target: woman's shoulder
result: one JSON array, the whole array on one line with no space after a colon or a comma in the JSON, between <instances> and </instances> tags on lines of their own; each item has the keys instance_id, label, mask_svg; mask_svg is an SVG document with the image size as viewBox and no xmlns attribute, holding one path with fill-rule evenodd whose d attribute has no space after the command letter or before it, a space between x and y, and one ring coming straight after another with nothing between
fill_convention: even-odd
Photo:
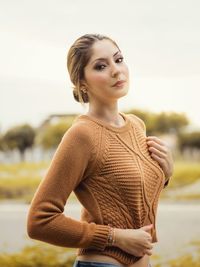
<instances>
[{"instance_id":1,"label":"woman's shoulder","mask_svg":"<svg viewBox=\"0 0 200 267\"><path fill-rule=\"evenodd\" d=\"M135 125L143 129L144 130L146 130L146 126L144 122L141 118L134 114L130 113L128 114L126 114L134 124Z\"/></svg>"},{"instance_id":2,"label":"woman's shoulder","mask_svg":"<svg viewBox=\"0 0 200 267\"><path fill-rule=\"evenodd\" d=\"M73 141L77 142L78 143L88 144L88 145L94 142L94 140L95 128L93 124L88 121L80 119L78 118L80 117L76 117L69 128L68 129L65 133L63 137L64 140L68 140L68 142Z\"/></svg>"}]
</instances>

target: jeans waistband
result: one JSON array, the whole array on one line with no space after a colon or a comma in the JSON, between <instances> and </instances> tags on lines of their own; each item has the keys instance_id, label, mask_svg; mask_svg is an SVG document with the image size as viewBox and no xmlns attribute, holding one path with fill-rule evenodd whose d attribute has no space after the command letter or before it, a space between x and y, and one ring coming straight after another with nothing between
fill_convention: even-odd
<instances>
[{"instance_id":1,"label":"jeans waistband","mask_svg":"<svg viewBox=\"0 0 200 267\"><path fill-rule=\"evenodd\" d=\"M75 260L73 267L88 267L86 266L91 267L119 267L119 265L117 265L110 263L97 262L85 261L81 261L77 260L76 262ZM148 267L152 267L153 266L149 263Z\"/></svg>"}]
</instances>

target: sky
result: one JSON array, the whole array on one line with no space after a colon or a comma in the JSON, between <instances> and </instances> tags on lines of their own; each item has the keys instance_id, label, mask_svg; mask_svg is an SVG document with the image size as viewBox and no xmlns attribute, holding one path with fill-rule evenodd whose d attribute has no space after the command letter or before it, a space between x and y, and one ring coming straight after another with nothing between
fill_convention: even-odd
<instances>
[{"instance_id":1,"label":"sky","mask_svg":"<svg viewBox=\"0 0 200 267\"><path fill-rule=\"evenodd\" d=\"M20 124L28 123L35 127L39 126L50 114L85 113L88 109L83 107L73 99L71 85L66 66L66 58L68 50L72 44L77 38L86 33L99 33L107 35L117 42L122 52L130 73L130 86L129 93L119 101L119 110L124 111L135 108L156 112L167 111L183 112L190 120L193 125L200 126L200 20L199 12L200 8L200 0L175 0L171 1L155 0L103 0L99 1L93 0L4 0L0 0L0 91L0 132Z\"/></svg>"}]
</instances>

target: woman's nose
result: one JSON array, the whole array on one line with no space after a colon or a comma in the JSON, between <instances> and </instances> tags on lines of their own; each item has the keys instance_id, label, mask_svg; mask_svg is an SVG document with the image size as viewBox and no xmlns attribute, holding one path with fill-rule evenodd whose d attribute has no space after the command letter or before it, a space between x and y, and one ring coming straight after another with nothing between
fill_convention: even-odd
<instances>
[{"instance_id":1,"label":"woman's nose","mask_svg":"<svg viewBox=\"0 0 200 267\"><path fill-rule=\"evenodd\" d=\"M116 77L120 72L119 66L115 63L116 64L112 64L111 69L111 75L112 77Z\"/></svg>"}]
</instances>

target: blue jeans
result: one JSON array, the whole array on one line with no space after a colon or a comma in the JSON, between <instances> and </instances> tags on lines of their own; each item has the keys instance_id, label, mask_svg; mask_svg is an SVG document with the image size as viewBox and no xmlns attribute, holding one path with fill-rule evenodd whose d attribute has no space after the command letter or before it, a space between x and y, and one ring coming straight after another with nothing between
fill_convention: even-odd
<instances>
[{"instance_id":1,"label":"blue jeans","mask_svg":"<svg viewBox=\"0 0 200 267\"><path fill-rule=\"evenodd\" d=\"M86 261L75 261L73 267L118 267L120 266L110 263L96 262ZM149 262L149 267L151 267L151 265Z\"/></svg>"},{"instance_id":2,"label":"blue jeans","mask_svg":"<svg viewBox=\"0 0 200 267\"><path fill-rule=\"evenodd\" d=\"M75 261L74 265L72 266L75 267L85 267L89 266L92 267L118 267L120 266L110 263L97 262L85 261Z\"/></svg>"}]
</instances>

